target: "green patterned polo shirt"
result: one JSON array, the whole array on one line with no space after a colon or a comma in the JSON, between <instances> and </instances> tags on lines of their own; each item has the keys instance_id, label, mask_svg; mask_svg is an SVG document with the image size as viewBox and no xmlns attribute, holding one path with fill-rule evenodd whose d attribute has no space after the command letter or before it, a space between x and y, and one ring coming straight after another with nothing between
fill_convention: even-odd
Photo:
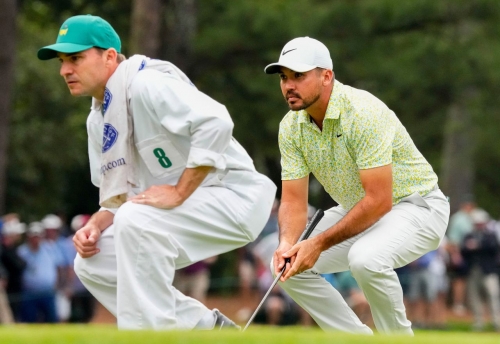
<instances>
[{"instance_id":1,"label":"green patterned polo shirt","mask_svg":"<svg viewBox=\"0 0 500 344\"><path fill-rule=\"evenodd\" d=\"M303 178L312 173L336 202L348 210L363 198L365 194L359 175L359 170L373 168L392 164L393 178L393 204L399 203L402 198L416 192L423 196L432 190L437 182L437 177L430 165L416 147L405 128L393 112L384 103L368 92L350 87L335 80L334 86L329 102L321 131L311 119L305 110L288 112L280 124L279 135L279 145L281 154L282 180L291 180Z\"/></svg>"}]
</instances>

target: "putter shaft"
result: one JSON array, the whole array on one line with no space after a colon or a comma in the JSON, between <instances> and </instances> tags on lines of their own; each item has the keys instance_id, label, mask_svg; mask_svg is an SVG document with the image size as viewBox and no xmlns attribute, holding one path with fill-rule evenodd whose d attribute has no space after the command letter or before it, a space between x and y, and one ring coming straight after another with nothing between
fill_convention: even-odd
<instances>
[{"instance_id":1,"label":"putter shaft","mask_svg":"<svg viewBox=\"0 0 500 344\"><path fill-rule=\"evenodd\" d=\"M281 271L276 277L273 282L271 286L266 293L254 312L250 318L246 325L242 331L245 331L251 323L263 304L274 287L283 274L285 270L285 266Z\"/></svg>"},{"instance_id":2,"label":"putter shaft","mask_svg":"<svg viewBox=\"0 0 500 344\"><path fill-rule=\"evenodd\" d=\"M244 328L243 328L242 332L246 330L258 312L270 293L281 277L286 269L286 264L291 261L288 257L285 261L285 264L279 274L277 275L272 284L264 296ZM307 224L306 228L299 238L297 243L308 238L318 223L324 215L324 212L320 209L318 209L311 219L309 223Z\"/></svg>"}]
</instances>

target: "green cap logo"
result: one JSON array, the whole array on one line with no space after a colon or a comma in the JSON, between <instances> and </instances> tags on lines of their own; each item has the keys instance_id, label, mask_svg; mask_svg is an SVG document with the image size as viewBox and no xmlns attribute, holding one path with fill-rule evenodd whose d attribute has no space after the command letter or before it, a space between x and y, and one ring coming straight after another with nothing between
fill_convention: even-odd
<instances>
[{"instance_id":1,"label":"green cap logo","mask_svg":"<svg viewBox=\"0 0 500 344\"><path fill-rule=\"evenodd\" d=\"M119 36L110 24L106 21L98 16L86 15L80 15L71 17L64 22L61 27L55 44L44 47L39 50L37 55L39 59L46 60L57 57L58 52L69 54L86 50L95 47L104 49L113 48L117 50L117 52L121 52L121 42Z\"/></svg>"}]
</instances>

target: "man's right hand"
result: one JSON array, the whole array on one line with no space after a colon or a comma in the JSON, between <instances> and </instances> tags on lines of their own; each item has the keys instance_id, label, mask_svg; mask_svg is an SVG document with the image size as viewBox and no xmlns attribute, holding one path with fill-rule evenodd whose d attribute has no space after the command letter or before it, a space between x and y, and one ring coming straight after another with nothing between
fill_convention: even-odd
<instances>
[{"instance_id":1,"label":"man's right hand","mask_svg":"<svg viewBox=\"0 0 500 344\"><path fill-rule=\"evenodd\" d=\"M101 231L94 223L89 223L83 227L76 232L73 238L73 242L75 246L77 251L82 258L90 258L101 251L97 248L97 243L101 235Z\"/></svg>"},{"instance_id":2,"label":"man's right hand","mask_svg":"<svg viewBox=\"0 0 500 344\"><path fill-rule=\"evenodd\" d=\"M280 243L274 254L274 258L273 259L274 265L275 275L278 275L281 271L283 267L284 265L285 267L285 260L282 255L291 249L293 245L283 240ZM291 258L291 262L289 263L288 264L287 268L289 268L293 262L295 258L295 256Z\"/></svg>"}]
</instances>

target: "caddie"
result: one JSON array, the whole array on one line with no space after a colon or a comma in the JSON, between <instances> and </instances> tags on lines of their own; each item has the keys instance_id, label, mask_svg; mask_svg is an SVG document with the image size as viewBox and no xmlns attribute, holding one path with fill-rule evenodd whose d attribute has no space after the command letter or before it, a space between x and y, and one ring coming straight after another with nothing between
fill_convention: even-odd
<instances>
[{"instance_id":1,"label":"caddie","mask_svg":"<svg viewBox=\"0 0 500 344\"><path fill-rule=\"evenodd\" d=\"M233 122L225 107L198 90L183 72L171 63L136 55L127 59L121 53L120 38L110 24L99 16L79 15L67 19L59 30L56 43L42 48L37 52L40 60L59 58L60 72L73 96L92 96L92 104L87 123L90 165L92 182L100 188L100 210L94 214L84 227L77 231L73 240L79 254L75 261L75 271L88 290L115 316L120 329L207 329L238 326L216 309L210 310L197 300L185 296L172 286L175 270L196 262L240 247L255 239L267 222L275 196L276 186L267 177L257 172L247 152L232 136Z\"/></svg>"}]
</instances>

